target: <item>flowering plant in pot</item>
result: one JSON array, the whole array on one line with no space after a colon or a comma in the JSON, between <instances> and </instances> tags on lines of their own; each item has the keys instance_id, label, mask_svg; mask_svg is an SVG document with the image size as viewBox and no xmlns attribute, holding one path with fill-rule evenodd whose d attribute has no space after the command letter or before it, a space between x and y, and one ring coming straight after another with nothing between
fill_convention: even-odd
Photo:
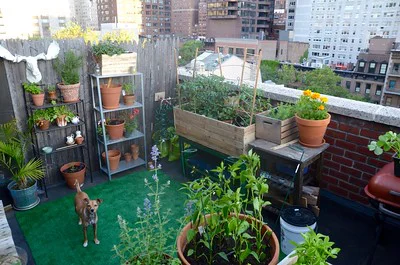
<instances>
[{"instance_id":1,"label":"flowering plant in pot","mask_svg":"<svg viewBox=\"0 0 400 265\"><path fill-rule=\"evenodd\" d=\"M186 216L185 221L189 223L182 229L177 241L178 255L183 264L264 264L276 264L279 256L279 243L275 233L263 222L262 209L271 203L264 200L264 196L268 191L268 185L265 178L255 175L260 165L260 157L251 151L246 155L241 155L237 162L227 167L222 162L220 167L214 170L218 177L216 182L208 176L185 184L183 189L188 196L186 204ZM229 173L230 177L226 177Z\"/></svg>"},{"instance_id":2,"label":"flowering plant in pot","mask_svg":"<svg viewBox=\"0 0 400 265\"><path fill-rule=\"evenodd\" d=\"M57 106L52 108L53 110L53 119L55 119L59 127L63 127L67 125L68 122L72 122L70 121L76 116L70 109L70 108L64 105L62 106Z\"/></svg>"},{"instance_id":3,"label":"flowering plant in pot","mask_svg":"<svg viewBox=\"0 0 400 265\"><path fill-rule=\"evenodd\" d=\"M130 106L134 104L136 97L134 93L134 88L132 83L124 83L122 87L123 91L123 96L124 104L128 106Z\"/></svg>"},{"instance_id":4,"label":"flowering plant in pot","mask_svg":"<svg viewBox=\"0 0 400 265\"><path fill-rule=\"evenodd\" d=\"M394 165L394 171L395 175L400 177L400 134L396 133L392 131L389 131L384 134L378 137L378 141L371 141L371 142L368 146L369 150L374 152L377 155L381 155L385 150L385 152L392 151L396 154L393 155Z\"/></svg>"},{"instance_id":5,"label":"flowering plant in pot","mask_svg":"<svg viewBox=\"0 0 400 265\"><path fill-rule=\"evenodd\" d=\"M325 134L327 127L330 122L331 117L326 108L326 102L329 100L325 97L321 97L320 93L314 93L310 90L305 90L297 102L295 106L296 114L295 113L296 121L299 131L299 142L303 145L309 147L317 147L322 146L325 142L323 138Z\"/></svg>"},{"instance_id":6,"label":"flowering plant in pot","mask_svg":"<svg viewBox=\"0 0 400 265\"><path fill-rule=\"evenodd\" d=\"M144 179L145 186L149 191L148 196L144 200L143 208L137 207L137 220L133 227L122 217L118 214L118 221L120 228L120 241L118 245L114 245L113 249L118 257L120 258L121 264L136 264L149 265L158 264L169 265L173 264L176 265L181 264L178 259L172 259L171 255L173 251L172 245L168 245L168 240L173 238L174 230L167 229L170 222L171 209L162 212L161 208L162 196L170 185L170 181L163 183L158 176L158 170L161 169L161 165L157 164L159 152L156 146L153 145L151 154L153 161L152 169L153 173L151 180Z\"/></svg>"},{"instance_id":7,"label":"flowering plant in pot","mask_svg":"<svg viewBox=\"0 0 400 265\"><path fill-rule=\"evenodd\" d=\"M71 49L65 53L64 63L58 57L54 62L54 66L55 70L61 78L62 82L57 84L57 85L61 92L62 97L64 102L75 102L79 100L79 91L80 85L79 68L83 66L82 56L77 56Z\"/></svg>"},{"instance_id":8,"label":"flowering plant in pot","mask_svg":"<svg viewBox=\"0 0 400 265\"><path fill-rule=\"evenodd\" d=\"M35 83L30 83L26 82L22 84L26 92L30 93L32 98L33 104L36 106L42 106L44 103L44 99L45 95L40 86L39 86Z\"/></svg>"},{"instance_id":9,"label":"flowering plant in pot","mask_svg":"<svg viewBox=\"0 0 400 265\"><path fill-rule=\"evenodd\" d=\"M44 173L42 160L35 158L33 158L28 161L25 156L27 148L30 144L29 135L24 133L19 130L15 120L10 122L0 125L0 165L10 173L12 181L7 185L13 199L13 205L15 209L22 210L27 210L32 208L40 202L37 192L37 180L44 178Z\"/></svg>"},{"instance_id":10,"label":"flowering plant in pot","mask_svg":"<svg viewBox=\"0 0 400 265\"><path fill-rule=\"evenodd\" d=\"M132 109L134 110L129 110L125 112L124 113L123 118L125 122L125 128L124 126L125 132L125 136L128 137L138 128L137 117L140 113L140 110L138 109Z\"/></svg>"}]
</instances>

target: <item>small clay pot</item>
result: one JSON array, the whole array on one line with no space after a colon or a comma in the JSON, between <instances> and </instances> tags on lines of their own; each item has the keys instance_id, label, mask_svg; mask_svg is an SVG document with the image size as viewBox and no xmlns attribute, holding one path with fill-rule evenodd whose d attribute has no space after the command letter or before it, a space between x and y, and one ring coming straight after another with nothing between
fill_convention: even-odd
<instances>
[{"instance_id":1,"label":"small clay pot","mask_svg":"<svg viewBox=\"0 0 400 265\"><path fill-rule=\"evenodd\" d=\"M130 162L132 160L132 156L131 153L125 153L124 156L126 162Z\"/></svg>"},{"instance_id":2,"label":"small clay pot","mask_svg":"<svg viewBox=\"0 0 400 265\"><path fill-rule=\"evenodd\" d=\"M45 130L49 129L50 123L50 121L48 120L41 120L37 122L37 126L38 126L40 130Z\"/></svg>"},{"instance_id":3,"label":"small clay pot","mask_svg":"<svg viewBox=\"0 0 400 265\"><path fill-rule=\"evenodd\" d=\"M79 145L83 143L84 139L84 137L80 136L81 137L76 137L75 139L75 143Z\"/></svg>"},{"instance_id":4,"label":"small clay pot","mask_svg":"<svg viewBox=\"0 0 400 265\"><path fill-rule=\"evenodd\" d=\"M139 152L133 152L132 154L133 160L137 160L139 157Z\"/></svg>"},{"instance_id":5,"label":"small clay pot","mask_svg":"<svg viewBox=\"0 0 400 265\"><path fill-rule=\"evenodd\" d=\"M61 115L56 118L56 122L59 127L63 127L67 125L67 122L65 118L66 118L66 115Z\"/></svg>"},{"instance_id":6,"label":"small clay pot","mask_svg":"<svg viewBox=\"0 0 400 265\"><path fill-rule=\"evenodd\" d=\"M139 151L139 145L135 144L132 144L131 147L131 153L133 154L134 153L138 153Z\"/></svg>"},{"instance_id":7,"label":"small clay pot","mask_svg":"<svg viewBox=\"0 0 400 265\"><path fill-rule=\"evenodd\" d=\"M108 156L109 160L110 170L114 170L118 169L121 156L121 152L118 150L108 150ZM104 151L102 154L102 157L105 162L106 155Z\"/></svg>"},{"instance_id":8,"label":"small clay pot","mask_svg":"<svg viewBox=\"0 0 400 265\"><path fill-rule=\"evenodd\" d=\"M43 93L39 94L31 94L32 100L34 105L37 106L43 106L44 102L44 100L45 94Z\"/></svg>"},{"instance_id":9,"label":"small clay pot","mask_svg":"<svg viewBox=\"0 0 400 265\"><path fill-rule=\"evenodd\" d=\"M124 120L112 119L105 125L106 129L107 132L110 137L111 140L114 140L122 138L123 136L125 122Z\"/></svg>"},{"instance_id":10,"label":"small clay pot","mask_svg":"<svg viewBox=\"0 0 400 265\"><path fill-rule=\"evenodd\" d=\"M48 91L48 100L50 104L53 100L57 101L58 97L57 98L57 93L54 89L54 91Z\"/></svg>"},{"instance_id":11,"label":"small clay pot","mask_svg":"<svg viewBox=\"0 0 400 265\"><path fill-rule=\"evenodd\" d=\"M125 95L123 98L124 103L126 106L130 106L134 104L135 102L136 96L132 94L128 95Z\"/></svg>"}]
</instances>

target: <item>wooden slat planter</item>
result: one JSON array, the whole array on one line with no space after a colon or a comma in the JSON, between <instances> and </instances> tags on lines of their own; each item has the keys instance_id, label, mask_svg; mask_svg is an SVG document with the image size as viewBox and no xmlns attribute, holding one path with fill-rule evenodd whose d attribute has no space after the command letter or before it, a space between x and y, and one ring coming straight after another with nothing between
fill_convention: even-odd
<instances>
[{"instance_id":1,"label":"wooden slat planter","mask_svg":"<svg viewBox=\"0 0 400 265\"><path fill-rule=\"evenodd\" d=\"M227 155L238 156L247 152L249 143L255 140L255 124L247 127L240 127L220 121L180 109L179 107L174 107L174 116L175 126L177 134L202 145L209 148Z\"/></svg>"},{"instance_id":2,"label":"wooden slat planter","mask_svg":"<svg viewBox=\"0 0 400 265\"><path fill-rule=\"evenodd\" d=\"M101 71L102 75L117 74L127 74L136 72L137 66L137 53L133 52L134 53L126 53L119 55L110 56L106 55L101 55L101 57L98 57L98 63L101 68Z\"/></svg>"},{"instance_id":3,"label":"wooden slat planter","mask_svg":"<svg viewBox=\"0 0 400 265\"><path fill-rule=\"evenodd\" d=\"M278 144L283 144L298 138L298 129L296 124L295 117L289 119L283 120L279 120L271 118L266 116L270 111L266 111L256 115L256 138L262 139Z\"/></svg>"}]
</instances>

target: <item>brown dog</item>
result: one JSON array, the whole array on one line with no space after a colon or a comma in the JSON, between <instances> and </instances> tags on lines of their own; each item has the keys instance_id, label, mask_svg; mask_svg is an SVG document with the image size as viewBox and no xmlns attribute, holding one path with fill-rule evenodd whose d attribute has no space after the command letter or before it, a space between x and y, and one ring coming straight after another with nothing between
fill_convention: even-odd
<instances>
[{"instance_id":1,"label":"brown dog","mask_svg":"<svg viewBox=\"0 0 400 265\"><path fill-rule=\"evenodd\" d=\"M99 244L101 242L97 238L97 220L98 222L97 210L102 201L102 199L90 200L86 193L81 191L80 186L78 181L76 179L75 184L77 192L75 199L75 210L79 217L79 225L83 224L84 242L82 246L87 247L88 243L87 236L87 228L89 225L93 225L94 235L94 240L95 244Z\"/></svg>"}]
</instances>

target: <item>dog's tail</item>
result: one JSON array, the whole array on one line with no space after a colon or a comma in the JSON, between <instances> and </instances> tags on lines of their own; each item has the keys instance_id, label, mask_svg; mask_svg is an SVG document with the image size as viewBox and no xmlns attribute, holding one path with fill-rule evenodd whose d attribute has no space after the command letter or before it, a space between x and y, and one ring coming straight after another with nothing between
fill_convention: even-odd
<instances>
[{"instance_id":1,"label":"dog's tail","mask_svg":"<svg viewBox=\"0 0 400 265\"><path fill-rule=\"evenodd\" d=\"M76 179L74 184L76 188L77 192L81 192L81 190L80 185L78 180Z\"/></svg>"}]
</instances>

